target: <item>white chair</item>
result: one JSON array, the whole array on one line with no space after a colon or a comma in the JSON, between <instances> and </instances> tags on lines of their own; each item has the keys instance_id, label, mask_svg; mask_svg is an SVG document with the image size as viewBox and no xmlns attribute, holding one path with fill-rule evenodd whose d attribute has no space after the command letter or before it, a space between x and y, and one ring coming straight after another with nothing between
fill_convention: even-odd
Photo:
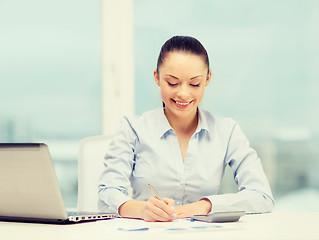
<instances>
[{"instance_id":1,"label":"white chair","mask_svg":"<svg viewBox=\"0 0 319 240\"><path fill-rule=\"evenodd\" d=\"M80 144L79 150L78 163L78 211L98 211L98 181L104 167L103 162L107 147L111 140L111 136L94 136L92 137L88 137L82 140Z\"/></svg>"}]
</instances>

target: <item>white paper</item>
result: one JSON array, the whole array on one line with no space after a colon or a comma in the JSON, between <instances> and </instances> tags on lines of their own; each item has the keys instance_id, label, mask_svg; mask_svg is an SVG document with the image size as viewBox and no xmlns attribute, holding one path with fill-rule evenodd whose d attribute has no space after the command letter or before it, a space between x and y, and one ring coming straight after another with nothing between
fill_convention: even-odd
<instances>
[{"instance_id":1,"label":"white paper","mask_svg":"<svg viewBox=\"0 0 319 240\"><path fill-rule=\"evenodd\" d=\"M109 220L96 222L106 231L110 231L115 232L113 231L124 232L154 232L152 233L160 232L164 232L169 233L169 232L202 231L219 231L224 229L237 228L232 224L228 225L230 224L209 223L197 221L192 222L190 219L181 219L175 220L171 222L146 222L142 220L122 218L117 218Z\"/></svg>"}]
</instances>

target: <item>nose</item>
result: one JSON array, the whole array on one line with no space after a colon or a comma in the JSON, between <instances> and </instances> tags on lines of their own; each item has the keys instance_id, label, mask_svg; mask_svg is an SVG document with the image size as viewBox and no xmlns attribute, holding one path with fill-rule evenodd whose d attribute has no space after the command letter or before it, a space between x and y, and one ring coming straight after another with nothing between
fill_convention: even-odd
<instances>
[{"instance_id":1,"label":"nose","mask_svg":"<svg viewBox=\"0 0 319 240\"><path fill-rule=\"evenodd\" d=\"M182 100L187 100L189 96L189 89L187 85L185 84L181 84L179 88L177 93L177 97L181 99Z\"/></svg>"}]
</instances>

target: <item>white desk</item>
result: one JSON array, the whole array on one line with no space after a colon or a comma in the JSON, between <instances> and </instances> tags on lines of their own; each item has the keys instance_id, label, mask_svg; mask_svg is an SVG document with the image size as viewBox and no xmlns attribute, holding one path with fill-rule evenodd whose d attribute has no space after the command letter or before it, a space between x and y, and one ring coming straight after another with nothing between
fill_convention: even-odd
<instances>
[{"instance_id":1,"label":"white desk","mask_svg":"<svg viewBox=\"0 0 319 240\"><path fill-rule=\"evenodd\" d=\"M247 215L241 218L239 222L235 223L226 223L225 228L213 230L193 231L164 231L156 233L151 229L147 231L133 232L118 231L116 230L109 231L107 226L109 220L102 222L97 222L68 225L60 225L38 224L22 223L0 222L0 240L30 239L34 240L43 239L48 240L53 239L57 240L88 239L96 239L100 240L105 239L125 240L138 239L159 239L163 240L174 239L185 240L214 239L233 239L238 240L243 239L247 240L252 239L287 239L291 240L296 239L304 240L319 239L319 212L299 213L277 213L251 215ZM120 224L122 219L117 219Z\"/></svg>"}]
</instances>

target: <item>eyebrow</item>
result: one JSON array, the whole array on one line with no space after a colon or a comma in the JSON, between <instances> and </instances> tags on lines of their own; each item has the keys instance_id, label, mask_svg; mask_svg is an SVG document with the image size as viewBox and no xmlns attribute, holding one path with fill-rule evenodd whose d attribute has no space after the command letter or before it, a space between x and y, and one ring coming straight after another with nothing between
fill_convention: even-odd
<instances>
[{"instance_id":1,"label":"eyebrow","mask_svg":"<svg viewBox=\"0 0 319 240\"><path fill-rule=\"evenodd\" d=\"M193 77L189 80L192 80L200 77L204 78L204 76L203 75L200 75Z\"/></svg>"},{"instance_id":2,"label":"eyebrow","mask_svg":"<svg viewBox=\"0 0 319 240\"><path fill-rule=\"evenodd\" d=\"M179 80L179 78L173 75L169 74L165 74L165 76L168 76L173 78ZM190 80L197 79L195 78L203 77L203 75L197 75L199 76L195 76L189 79Z\"/></svg>"},{"instance_id":3,"label":"eyebrow","mask_svg":"<svg viewBox=\"0 0 319 240\"><path fill-rule=\"evenodd\" d=\"M165 76L168 76L173 78L179 80L179 78L170 74L165 74Z\"/></svg>"}]
</instances>

